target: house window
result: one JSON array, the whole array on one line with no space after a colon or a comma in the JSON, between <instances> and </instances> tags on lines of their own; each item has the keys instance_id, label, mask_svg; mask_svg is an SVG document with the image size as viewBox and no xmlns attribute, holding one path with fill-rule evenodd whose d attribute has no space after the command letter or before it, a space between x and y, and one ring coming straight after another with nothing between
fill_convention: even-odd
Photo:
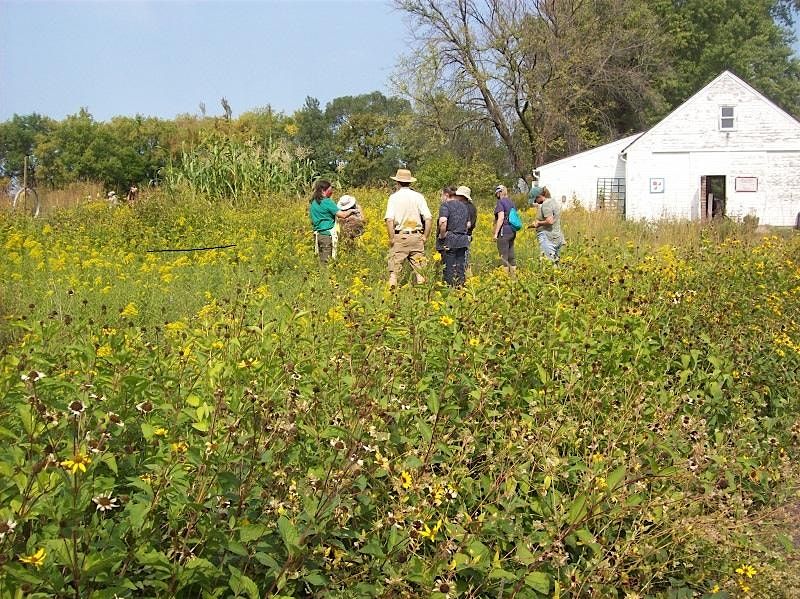
<instances>
[{"instance_id":1,"label":"house window","mask_svg":"<svg viewBox=\"0 0 800 599\"><path fill-rule=\"evenodd\" d=\"M736 126L735 107L731 106L720 106L719 130L724 131L728 131L735 130Z\"/></svg>"},{"instance_id":2,"label":"house window","mask_svg":"<svg viewBox=\"0 0 800 599\"><path fill-rule=\"evenodd\" d=\"M626 190L624 178L597 178L597 205L598 209L610 210L617 212L624 217L625 213L625 208Z\"/></svg>"}]
</instances>

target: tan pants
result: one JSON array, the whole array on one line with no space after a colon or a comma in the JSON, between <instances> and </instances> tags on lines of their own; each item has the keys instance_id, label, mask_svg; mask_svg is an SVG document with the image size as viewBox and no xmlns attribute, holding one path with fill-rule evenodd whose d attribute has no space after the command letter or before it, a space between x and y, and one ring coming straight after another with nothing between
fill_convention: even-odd
<instances>
[{"instance_id":1,"label":"tan pants","mask_svg":"<svg viewBox=\"0 0 800 599\"><path fill-rule=\"evenodd\" d=\"M408 260L413 270L417 273L425 264L425 247L423 233L396 233L394 237L394 245L389 249L388 262L389 274L399 275L402 269L403 263Z\"/></svg>"}]
</instances>

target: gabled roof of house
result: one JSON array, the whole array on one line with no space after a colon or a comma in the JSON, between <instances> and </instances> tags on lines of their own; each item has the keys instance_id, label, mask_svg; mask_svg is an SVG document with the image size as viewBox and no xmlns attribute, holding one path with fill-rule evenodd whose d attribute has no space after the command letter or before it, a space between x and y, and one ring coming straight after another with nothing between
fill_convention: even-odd
<instances>
[{"instance_id":1,"label":"gabled roof of house","mask_svg":"<svg viewBox=\"0 0 800 599\"><path fill-rule=\"evenodd\" d=\"M647 137L650 133L659 129L667 123L672 120L672 118L705 92L714 86L720 81L727 78L739 85L747 91L760 99L768 106L785 118L800 128L800 122L778 106L763 94L744 81L729 70L725 70L683 103L677 107L659 122L634 140L621 151L623 154L632 146L641 139Z\"/></svg>"},{"instance_id":2,"label":"gabled roof of house","mask_svg":"<svg viewBox=\"0 0 800 599\"><path fill-rule=\"evenodd\" d=\"M619 145L626 149L628 147L640 136L644 134L640 132L594 148L551 162L541 165L536 168L549 167L577 159L589 156L594 153L598 153L602 151L607 150L612 146Z\"/></svg>"}]
</instances>

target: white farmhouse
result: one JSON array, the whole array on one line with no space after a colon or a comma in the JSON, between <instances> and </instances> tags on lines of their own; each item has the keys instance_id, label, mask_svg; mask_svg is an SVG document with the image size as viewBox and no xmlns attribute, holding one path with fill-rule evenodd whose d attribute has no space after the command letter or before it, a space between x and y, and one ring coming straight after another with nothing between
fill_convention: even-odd
<instances>
[{"instance_id":1,"label":"white farmhouse","mask_svg":"<svg viewBox=\"0 0 800 599\"><path fill-rule=\"evenodd\" d=\"M569 201L576 199L589 208L619 208L628 219L704 219L719 215L738 219L748 215L757 216L761 225L796 226L800 224L800 123L734 74L725 71L648 131L539 167L539 181L550 189L553 197Z\"/></svg>"}]
</instances>

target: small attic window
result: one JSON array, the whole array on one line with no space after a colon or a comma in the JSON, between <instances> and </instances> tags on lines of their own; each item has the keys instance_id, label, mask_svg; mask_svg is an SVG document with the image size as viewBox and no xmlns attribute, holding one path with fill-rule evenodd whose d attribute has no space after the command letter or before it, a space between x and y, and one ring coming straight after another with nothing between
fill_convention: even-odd
<instances>
[{"instance_id":1,"label":"small attic window","mask_svg":"<svg viewBox=\"0 0 800 599\"><path fill-rule=\"evenodd\" d=\"M722 131L730 131L735 130L736 127L735 106L720 106L719 129Z\"/></svg>"}]
</instances>

